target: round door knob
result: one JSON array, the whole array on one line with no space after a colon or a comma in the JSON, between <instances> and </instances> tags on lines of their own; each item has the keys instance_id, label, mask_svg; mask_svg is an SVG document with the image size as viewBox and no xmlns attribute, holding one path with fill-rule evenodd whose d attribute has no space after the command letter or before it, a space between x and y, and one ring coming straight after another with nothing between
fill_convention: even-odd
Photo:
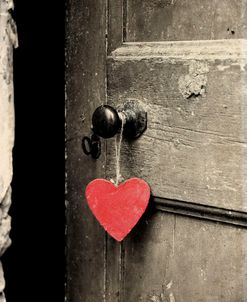
<instances>
[{"instance_id":1,"label":"round door knob","mask_svg":"<svg viewBox=\"0 0 247 302\"><path fill-rule=\"evenodd\" d=\"M124 118L123 132L124 136L130 139L138 138L145 130L147 126L147 114L141 103L136 100L128 100L116 108L117 110L112 107L108 105L103 105L97 108L93 114L92 119L92 129L95 134L103 138L110 138L114 136L119 132L121 128L122 121Z\"/></svg>"},{"instance_id":2,"label":"round door knob","mask_svg":"<svg viewBox=\"0 0 247 302\"><path fill-rule=\"evenodd\" d=\"M114 136L117 133L121 126L121 121L118 112L112 107L108 105L103 105L99 107L98 107L93 114L92 119L92 124L94 133L101 137L106 138L110 138Z\"/></svg>"}]
</instances>

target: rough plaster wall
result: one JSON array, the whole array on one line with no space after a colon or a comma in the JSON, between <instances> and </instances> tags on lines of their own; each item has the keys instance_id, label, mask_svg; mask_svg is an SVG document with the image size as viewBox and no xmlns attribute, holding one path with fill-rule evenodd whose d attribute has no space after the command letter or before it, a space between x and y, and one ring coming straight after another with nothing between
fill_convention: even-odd
<instances>
[{"instance_id":1,"label":"rough plaster wall","mask_svg":"<svg viewBox=\"0 0 247 302\"><path fill-rule=\"evenodd\" d=\"M12 179L12 150L14 142L14 114L13 91L13 82L12 59L13 46L17 47L17 38L15 25L9 12L13 7L13 0L0 0L0 258L10 244L11 242L9 235L11 224L11 219L8 212L11 202L11 188L10 184ZM4 276L1 261L0 262L0 302L5 302L5 299L3 291L5 286Z\"/></svg>"}]
</instances>

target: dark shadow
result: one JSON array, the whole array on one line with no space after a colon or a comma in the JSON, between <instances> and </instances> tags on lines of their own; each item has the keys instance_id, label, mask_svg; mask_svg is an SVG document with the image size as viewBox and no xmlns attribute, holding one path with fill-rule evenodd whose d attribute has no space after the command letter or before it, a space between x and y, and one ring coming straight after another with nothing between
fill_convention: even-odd
<instances>
[{"instance_id":1,"label":"dark shadow","mask_svg":"<svg viewBox=\"0 0 247 302\"><path fill-rule=\"evenodd\" d=\"M156 211L154 202L153 197L151 194L150 199L147 208L145 212L138 222L132 230L128 237L134 242L138 242L142 241L142 239L146 237L145 234L148 230L149 226L149 222L152 218Z\"/></svg>"},{"instance_id":2,"label":"dark shadow","mask_svg":"<svg viewBox=\"0 0 247 302\"><path fill-rule=\"evenodd\" d=\"M13 157L12 205L9 212L12 217L12 228L10 236L12 240L12 244L2 258L6 282L5 296L8 302L27 301L25 302L64 301L64 185L64 28L64 1L38 2L33 3L29 1L15 0L15 10L13 15L17 25L19 40L19 47L14 52L15 119L16 123Z\"/></svg>"}]
</instances>

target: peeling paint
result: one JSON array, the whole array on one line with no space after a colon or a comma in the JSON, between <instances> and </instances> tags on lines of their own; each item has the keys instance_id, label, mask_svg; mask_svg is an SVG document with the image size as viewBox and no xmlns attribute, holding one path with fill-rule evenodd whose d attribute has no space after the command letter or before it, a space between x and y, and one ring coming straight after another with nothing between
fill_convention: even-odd
<instances>
[{"instance_id":1,"label":"peeling paint","mask_svg":"<svg viewBox=\"0 0 247 302\"><path fill-rule=\"evenodd\" d=\"M170 293L169 296L170 302L176 302L175 299L174 295L172 294L174 293Z\"/></svg>"},{"instance_id":2,"label":"peeling paint","mask_svg":"<svg viewBox=\"0 0 247 302\"><path fill-rule=\"evenodd\" d=\"M164 284L162 285L162 289L160 293L152 294L148 296L148 302L176 302L174 295L171 291L171 289L173 285L173 280L172 280L167 284L166 285Z\"/></svg>"},{"instance_id":3,"label":"peeling paint","mask_svg":"<svg viewBox=\"0 0 247 302\"><path fill-rule=\"evenodd\" d=\"M231 65L218 65L217 68L219 71L223 71L231 67L229 66Z\"/></svg>"},{"instance_id":4,"label":"peeling paint","mask_svg":"<svg viewBox=\"0 0 247 302\"><path fill-rule=\"evenodd\" d=\"M189 68L189 73L186 75L181 75L178 82L179 87L179 91L180 91L184 98L188 99L192 97L193 96L197 97L201 95L204 98L206 94L207 74L209 71L208 63L199 61L192 60L190 63Z\"/></svg>"},{"instance_id":5,"label":"peeling paint","mask_svg":"<svg viewBox=\"0 0 247 302\"><path fill-rule=\"evenodd\" d=\"M172 280L166 285L166 289L171 289L172 285L173 285L173 281Z\"/></svg>"},{"instance_id":6,"label":"peeling paint","mask_svg":"<svg viewBox=\"0 0 247 302\"><path fill-rule=\"evenodd\" d=\"M155 295L151 296L149 301L152 302L160 302L160 297L156 296L158 295Z\"/></svg>"}]
</instances>

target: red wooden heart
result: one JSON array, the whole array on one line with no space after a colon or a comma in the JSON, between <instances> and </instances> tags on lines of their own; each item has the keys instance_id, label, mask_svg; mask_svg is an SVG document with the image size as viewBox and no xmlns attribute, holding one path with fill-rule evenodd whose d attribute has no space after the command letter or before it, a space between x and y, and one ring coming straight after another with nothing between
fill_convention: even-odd
<instances>
[{"instance_id":1,"label":"red wooden heart","mask_svg":"<svg viewBox=\"0 0 247 302\"><path fill-rule=\"evenodd\" d=\"M111 182L104 179L97 179L90 182L86 188L86 193L85 193L88 204L91 210L99 222L110 235L118 241L122 241L135 225L143 214L148 204L150 196L150 189L148 184L143 179L133 178L122 183L117 187L112 184Z\"/></svg>"}]
</instances>

